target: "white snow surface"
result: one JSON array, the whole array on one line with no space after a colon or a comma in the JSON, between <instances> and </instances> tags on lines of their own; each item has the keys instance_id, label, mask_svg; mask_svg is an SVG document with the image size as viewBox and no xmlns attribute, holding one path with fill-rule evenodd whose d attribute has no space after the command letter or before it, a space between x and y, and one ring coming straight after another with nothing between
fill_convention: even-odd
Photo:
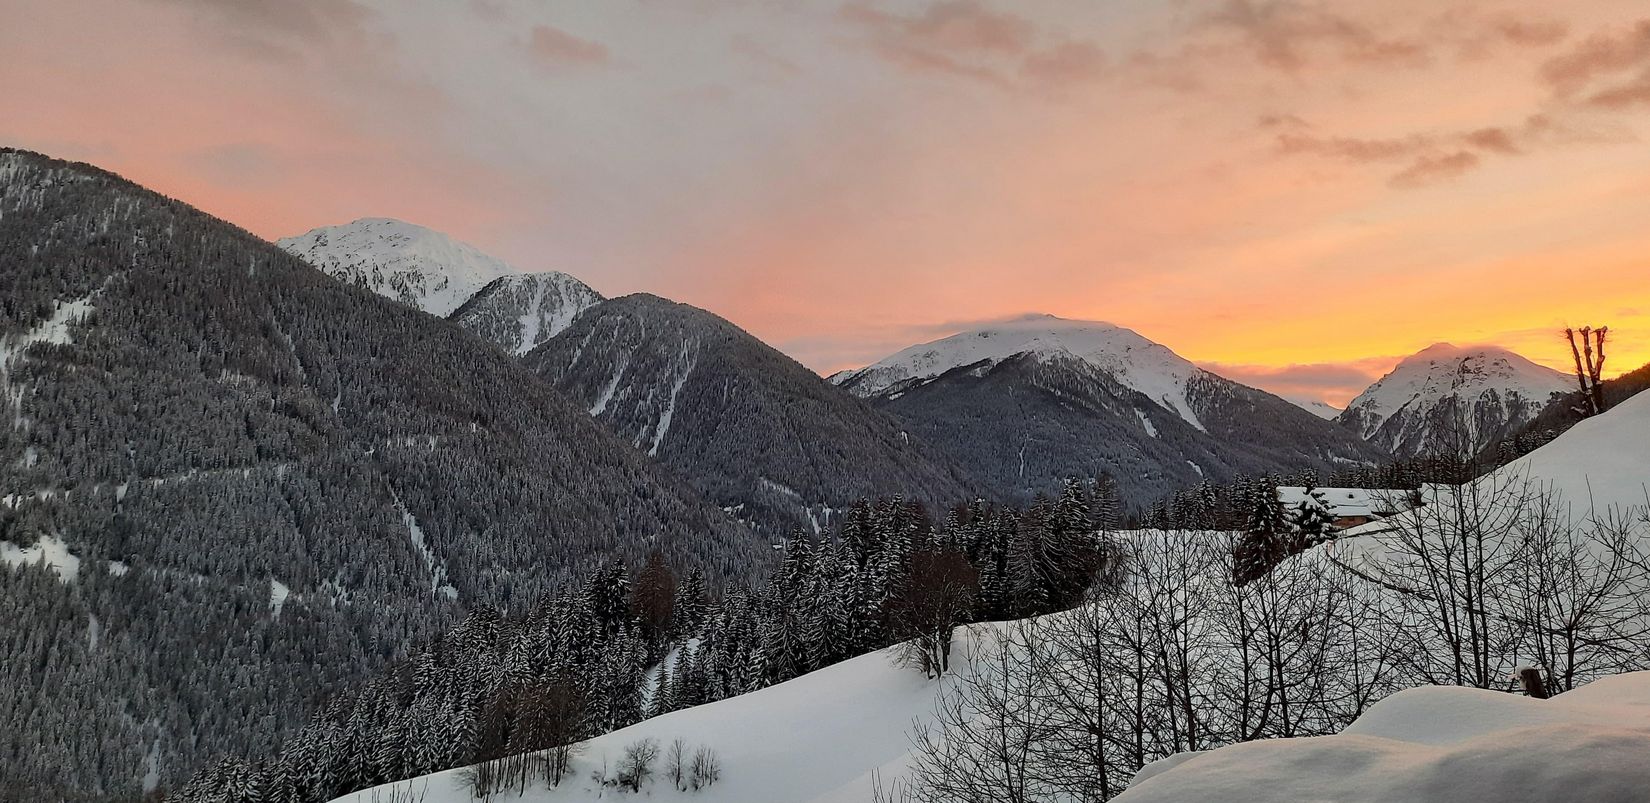
<instances>
[{"instance_id":1,"label":"white snow surface","mask_svg":"<svg viewBox=\"0 0 1650 803\"><path fill-rule=\"evenodd\" d=\"M1319 399L1295 395L1280 395L1286 400L1326 420L1333 420L1341 414L1341 409Z\"/></svg>"},{"instance_id":2,"label":"white snow surface","mask_svg":"<svg viewBox=\"0 0 1650 803\"><path fill-rule=\"evenodd\" d=\"M1150 437L1157 438L1158 434L1156 428L1152 423L1146 413L1137 408L1134 410L1145 431Z\"/></svg>"},{"instance_id":3,"label":"white snow surface","mask_svg":"<svg viewBox=\"0 0 1650 803\"><path fill-rule=\"evenodd\" d=\"M33 546L22 547L9 541L0 541L0 563L12 566L23 565L42 565L55 571L64 582L72 581L79 573L81 559L70 552L67 544L54 536L41 536Z\"/></svg>"},{"instance_id":4,"label":"white snow surface","mask_svg":"<svg viewBox=\"0 0 1650 803\"><path fill-rule=\"evenodd\" d=\"M1537 364L1515 353L1496 346L1459 347L1448 343L1437 343L1403 360L1387 374L1367 388L1348 405L1346 413L1356 414L1361 436L1368 439L1391 417L1403 410L1425 412L1453 395L1469 410L1489 392L1496 392L1504 405L1510 403L1509 392L1517 392L1529 416L1539 411L1554 394L1576 389L1574 379L1566 374Z\"/></svg>"},{"instance_id":5,"label":"white snow surface","mask_svg":"<svg viewBox=\"0 0 1650 803\"><path fill-rule=\"evenodd\" d=\"M23 352L36 343L60 345L67 345L73 342L72 326L80 323L94 311L92 296L70 301L56 300L51 316L28 331L17 335L0 335L0 402L12 407L12 428L19 429L27 425L22 408L27 389L22 383L12 381L12 374L24 359Z\"/></svg>"},{"instance_id":6,"label":"white snow surface","mask_svg":"<svg viewBox=\"0 0 1650 803\"><path fill-rule=\"evenodd\" d=\"M510 276L517 282L535 281L535 292L541 296L550 285L588 289L574 277L554 272L524 273L501 260L439 232L421 226L387 218L365 218L343 225L323 227L277 241L278 246L342 281L360 286L440 317L447 317L492 281ZM582 308L541 318L538 314L526 315L521 322L527 343L535 344L546 327L545 337L565 327Z\"/></svg>"},{"instance_id":7,"label":"white snow surface","mask_svg":"<svg viewBox=\"0 0 1650 803\"><path fill-rule=\"evenodd\" d=\"M1578 513L1603 512L1610 508L1650 507L1650 392L1640 392L1599 415L1581 421L1555 439L1499 470L1530 479L1562 494Z\"/></svg>"},{"instance_id":8,"label":"white snow surface","mask_svg":"<svg viewBox=\"0 0 1650 803\"><path fill-rule=\"evenodd\" d=\"M1167 348L1126 328L1105 322L1064 319L1050 315L1032 315L908 348L859 371L831 376L839 385L854 379L851 391L862 397L874 397L901 383L930 380L953 369L983 361L994 363L1028 352L1038 358L1075 357L1101 370L1121 384L1139 392L1177 414L1199 429L1204 429L1187 398L1188 380L1208 373Z\"/></svg>"},{"instance_id":9,"label":"white snow surface","mask_svg":"<svg viewBox=\"0 0 1650 803\"><path fill-rule=\"evenodd\" d=\"M270 603L271 617L275 618L279 616L290 593L289 587L275 579L271 578L270 583Z\"/></svg>"},{"instance_id":10,"label":"white snow surface","mask_svg":"<svg viewBox=\"0 0 1650 803\"><path fill-rule=\"evenodd\" d=\"M1147 766L1117 803L1272 803L1276 801L1398 801L1421 803L1589 801L1593 803L1643 801L1650 786L1650 763L1642 759L1650 749L1650 671L1608 677L1549 700L1470 688L1424 687L1399 692L1375 705L1342 733L1330 736L1249 742L1197 754L1176 756Z\"/></svg>"},{"instance_id":11,"label":"white snow surface","mask_svg":"<svg viewBox=\"0 0 1650 803\"><path fill-rule=\"evenodd\" d=\"M588 741L574 760L574 772L557 787L549 790L541 782L521 798L511 794L493 796L494 801L575 801L610 800L697 801L701 803L817 803L870 800L871 771L886 767L887 778L902 774L910 747L907 733L914 718L932 716L935 696L943 681L930 681L912 669L895 666L888 649L849 660L766 689L658 717ZM703 745L715 750L722 763L722 781L696 792L680 792L667 780L645 787L641 796L598 786L589 777L606 760L609 766L616 764L625 746L642 738L655 738L663 749L679 736L693 749ZM451 770L345 795L338 803L370 803L390 799L392 788L409 789L422 803L472 803L471 794L460 779L461 770ZM970 641L960 631L956 651Z\"/></svg>"}]
</instances>

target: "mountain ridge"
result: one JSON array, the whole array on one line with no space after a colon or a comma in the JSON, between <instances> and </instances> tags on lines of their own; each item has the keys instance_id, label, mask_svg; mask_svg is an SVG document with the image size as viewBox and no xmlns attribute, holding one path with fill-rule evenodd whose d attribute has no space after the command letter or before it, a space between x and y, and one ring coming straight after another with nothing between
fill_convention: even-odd
<instances>
[{"instance_id":1,"label":"mountain ridge","mask_svg":"<svg viewBox=\"0 0 1650 803\"><path fill-rule=\"evenodd\" d=\"M834 513L861 499L900 493L938 506L968 501L978 492L965 472L905 433L889 417L824 381L804 366L712 312L640 292L606 301L581 314L570 328L526 355L525 362L615 432L690 480L708 498L775 535L797 528L817 533L830 524Z\"/></svg>"},{"instance_id":2,"label":"mountain ridge","mask_svg":"<svg viewBox=\"0 0 1650 803\"><path fill-rule=\"evenodd\" d=\"M906 348L866 368L834 375L838 385L886 410L989 481L998 494L1020 502L1049 491L1064 477L1111 473L1125 501L1141 507L1170 492L1205 481L1226 481L1240 474L1286 474L1310 469L1324 472L1385 459L1385 453L1321 417L1279 397L1213 374L1133 331L1113 324L1035 314Z\"/></svg>"},{"instance_id":3,"label":"mountain ridge","mask_svg":"<svg viewBox=\"0 0 1650 803\"><path fill-rule=\"evenodd\" d=\"M438 231L391 218L362 218L350 223L313 229L303 234L278 240L278 246L332 277L454 322L518 356L569 326L578 313L602 300L602 296L576 277L558 271L526 272Z\"/></svg>"}]
</instances>

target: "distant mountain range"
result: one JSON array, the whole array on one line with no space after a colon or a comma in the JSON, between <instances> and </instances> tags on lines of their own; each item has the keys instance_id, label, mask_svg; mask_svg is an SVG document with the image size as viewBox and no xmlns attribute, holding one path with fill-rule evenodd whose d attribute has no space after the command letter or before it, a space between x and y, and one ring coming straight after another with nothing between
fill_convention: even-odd
<instances>
[{"instance_id":1,"label":"distant mountain range","mask_svg":"<svg viewBox=\"0 0 1650 803\"><path fill-rule=\"evenodd\" d=\"M1240 474L1290 473L1311 469L1323 472L1380 461L1387 455L1346 430L1283 399L1208 372L1133 331L1107 323L1031 316L905 349L869 367L833 377L839 386L890 412L914 433L941 447L1008 498L1022 500L1049 489L1063 477L1111 473L1126 500L1138 505L1205 480L1224 481Z\"/></svg>"},{"instance_id":2,"label":"distant mountain range","mask_svg":"<svg viewBox=\"0 0 1650 803\"><path fill-rule=\"evenodd\" d=\"M1023 501L1069 474L1128 474L1121 485L1130 501L1141 505L1168 491L1241 473L1319 472L1440 449L1447 434L1454 450L1477 451L1519 432L1568 384L1567 376L1495 347L1461 349L1441 343L1407 359L1342 410L1311 398L1285 400L1318 418L1338 423L1368 443L1361 446L1339 429L1300 419L1270 395L1199 368L1158 344L1116 325L1031 316L908 348L867 368L835 374L827 381L882 410L903 436L931 444L922 458L941 475L977 477L976 488L990 498ZM672 360L699 348L672 339L733 325L700 310L660 316L670 302L637 298L607 306L601 331L581 330L579 349L563 341L533 360L535 368L588 405L610 429L643 449L676 451L665 460L725 508L741 510L767 529L775 522L813 527L845 487L860 488L867 477L904 478L896 487L931 498L959 489L865 467L861 474L820 469L801 489L775 478L777 465L707 457L721 447L683 437L726 438L729 431L710 426L708 406L683 410L695 423L678 426L672 446L650 444L645 428L660 426L672 394L652 384L673 377ZM282 240L281 245L336 277L447 318L513 354L524 355L574 326L581 313L604 302L601 296L577 279L562 273L524 273L435 231L387 219L367 219ZM729 358L755 387L798 389L793 362L734 327L739 336L698 339L748 351L765 350L765 359ZM615 407L597 405L604 389L595 379L614 380ZM781 429L750 427L750 431L787 432L806 418L791 410ZM669 320L672 329L643 333L647 319ZM841 409L841 401L816 400L814 411ZM659 352L645 361L629 350L645 346ZM986 432L950 425L978 418ZM696 449L708 455L687 463L682 455ZM995 425L1019 417L1024 427Z\"/></svg>"},{"instance_id":3,"label":"distant mountain range","mask_svg":"<svg viewBox=\"0 0 1650 803\"><path fill-rule=\"evenodd\" d=\"M1402 360L1395 368L1357 396L1336 419L1366 439L1402 458L1439 451L1473 456L1518 430L1559 397L1576 388L1574 378L1538 364L1505 349L1492 346L1460 347L1440 342Z\"/></svg>"}]
</instances>

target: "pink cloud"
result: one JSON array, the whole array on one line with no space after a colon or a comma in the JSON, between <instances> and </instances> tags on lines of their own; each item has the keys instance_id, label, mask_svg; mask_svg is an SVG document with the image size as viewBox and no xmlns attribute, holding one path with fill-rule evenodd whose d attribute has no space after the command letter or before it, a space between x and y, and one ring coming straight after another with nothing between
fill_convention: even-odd
<instances>
[{"instance_id":1,"label":"pink cloud","mask_svg":"<svg viewBox=\"0 0 1650 803\"><path fill-rule=\"evenodd\" d=\"M1560 94L1573 94L1600 77L1619 73L1650 63L1650 19L1638 21L1630 26L1596 34L1577 44L1568 51L1547 61L1541 68L1542 77Z\"/></svg>"},{"instance_id":2,"label":"pink cloud","mask_svg":"<svg viewBox=\"0 0 1650 803\"><path fill-rule=\"evenodd\" d=\"M533 26L528 44L529 53L540 63L547 66L558 67L573 65L600 65L608 63L610 56L608 48L601 43L579 37L553 26L540 24Z\"/></svg>"},{"instance_id":3,"label":"pink cloud","mask_svg":"<svg viewBox=\"0 0 1650 803\"><path fill-rule=\"evenodd\" d=\"M1417 158L1411 165L1392 177L1391 184L1396 187L1409 188L1425 186L1436 182L1458 177L1474 170L1480 165L1481 159L1476 154L1466 151L1458 151L1453 153L1437 156L1425 155Z\"/></svg>"},{"instance_id":4,"label":"pink cloud","mask_svg":"<svg viewBox=\"0 0 1650 803\"><path fill-rule=\"evenodd\" d=\"M1200 367L1227 378L1286 398L1318 400L1342 408L1353 398L1397 364L1401 357L1374 357L1365 359L1336 363L1295 364L1276 366L1207 362L1199 363Z\"/></svg>"},{"instance_id":5,"label":"pink cloud","mask_svg":"<svg viewBox=\"0 0 1650 803\"><path fill-rule=\"evenodd\" d=\"M969 78L1007 87L1017 80L1035 86L1054 88L1087 81L1099 76L1105 67L1104 53L1092 42L1041 35L1038 26L1026 18L992 9L971 0L940 0L916 15L907 16L882 10L863 2L850 2L840 8L839 17L865 34L874 53L894 65L918 72L934 72Z\"/></svg>"}]
</instances>

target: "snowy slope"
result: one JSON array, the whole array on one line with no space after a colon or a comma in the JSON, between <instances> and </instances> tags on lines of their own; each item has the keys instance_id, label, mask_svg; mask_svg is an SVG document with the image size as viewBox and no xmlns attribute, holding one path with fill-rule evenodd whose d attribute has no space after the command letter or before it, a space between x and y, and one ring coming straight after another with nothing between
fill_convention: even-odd
<instances>
[{"instance_id":1,"label":"snowy slope","mask_svg":"<svg viewBox=\"0 0 1650 803\"><path fill-rule=\"evenodd\" d=\"M1519 355L1495 346L1460 347L1440 342L1402 360L1393 370L1360 394L1337 419L1365 438L1401 456L1412 456L1445 446L1454 428L1453 401L1459 400L1467 443L1461 444L1473 453L1493 443L1539 413L1551 401L1553 394L1574 390L1574 380L1562 373L1536 364Z\"/></svg>"},{"instance_id":2,"label":"snowy slope","mask_svg":"<svg viewBox=\"0 0 1650 803\"><path fill-rule=\"evenodd\" d=\"M357 285L440 317L448 317L465 306L486 337L519 354L565 328L576 314L602 298L573 276L555 272L526 274L476 248L428 228L388 218L365 218L343 225L318 228L301 235L279 240L277 245L341 281ZM476 296L487 288L486 301Z\"/></svg>"},{"instance_id":3,"label":"snowy slope","mask_svg":"<svg viewBox=\"0 0 1650 803\"><path fill-rule=\"evenodd\" d=\"M1280 397L1326 420L1335 420L1344 410L1321 400L1308 397L1286 395Z\"/></svg>"},{"instance_id":4,"label":"snowy slope","mask_svg":"<svg viewBox=\"0 0 1650 803\"><path fill-rule=\"evenodd\" d=\"M338 279L367 289L444 318L492 281L520 272L471 246L456 241L436 231L397 220L382 218L365 218L343 225L317 228L299 236L281 239L277 245Z\"/></svg>"},{"instance_id":5,"label":"snowy slope","mask_svg":"<svg viewBox=\"0 0 1650 803\"><path fill-rule=\"evenodd\" d=\"M1030 354L1041 360L1072 355L1110 375L1118 384L1141 393L1170 410L1198 429L1204 429L1188 398L1188 383L1205 372L1169 349L1125 328L1104 322L1070 320L1048 315L1034 315L910 347L860 371L831 377L838 385L863 398L893 394L933 379L953 369L983 362L996 363L1019 354Z\"/></svg>"},{"instance_id":6,"label":"snowy slope","mask_svg":"<svg viewBox=\"0 0 1650 803\"><path fill-rule=\"evenodd\" d=\"M573 774L555 789L546 789L542 782L521 799L527 801L651 800L729 803L786 803L808 801L869 801L869 771L888 765L896 773L911 748L906 734L914 718L930 716L941 681L930 681L914 670L895 666L888 650L855 658L763 690L651 719L586 742L574 762ZM668 783L655 783L640 796L601 787L590 780L591 773L605 764L615 766L625 746L642 738L655 738L663 748L679 736L695 747L708 746L722 759L722 781L696 793L678 791ZM370 803L392 799L392 790L409 790L424 803L470 803L473 799L461 778L462 770L452 770L339 797L340 803Z\"/></svg>"},{"instance_id":7,"label":"snowy slope","mask_svg":"<svg viewBox=\"0 0 1650 803\"><path fill-rule=\"evenodd\" d=\"M1650 393L1639 393L1602 414L1583 420L1551 442L1502 468L1501 472L1525 477L1558 491L1580 511L1650 506Z\"/></svg>"},{"instance_id":8,"label":"snowy slope","mask_svg":"<svg viewBox=\"0 0 1650 803\"><path fill-rule=\"evenodd\" d=\"M1548 803L1552 801L1641 801L1650 787L1650 764L1642 760L1650 750L1650 671L1605 678L1547 701L1468 688L1424 687L1401 692L1378 703L1339 735L1251 742L1197 754L1175 756L1144 768L1118 803L1272 803L1276 801L1405 801L1409 803L1456 803L1479 800L1500 803Z\"/></svg>"},{"instance_id":9,"label":"snowy slope","mask_svg":"<svg viewBox=\"0 0 1650 803\"><path fill-rule=\"evenodd\" d=\"M1592 519L1624 523L1650 538L1650 437L1650 393L1637 394L1600 415L1583 420L1544 446L1496 470L1484 480L1481 492L1492 497L1498 488L1519 489L1528 481L1532 491L1549 491L1559 493L1572 521L1579 523ZM1386 541L1395 521L1402 522L1405 531L1447 524L1449 505L1455 491L1448 486L1432 486L1422 492L1428 497L1428 505L1394 519L1373 522L1347 530L1332 546L1339 559L1368 572L1378 572L1393 556L1393 547Z\"/></svg>"}]
</instances>

